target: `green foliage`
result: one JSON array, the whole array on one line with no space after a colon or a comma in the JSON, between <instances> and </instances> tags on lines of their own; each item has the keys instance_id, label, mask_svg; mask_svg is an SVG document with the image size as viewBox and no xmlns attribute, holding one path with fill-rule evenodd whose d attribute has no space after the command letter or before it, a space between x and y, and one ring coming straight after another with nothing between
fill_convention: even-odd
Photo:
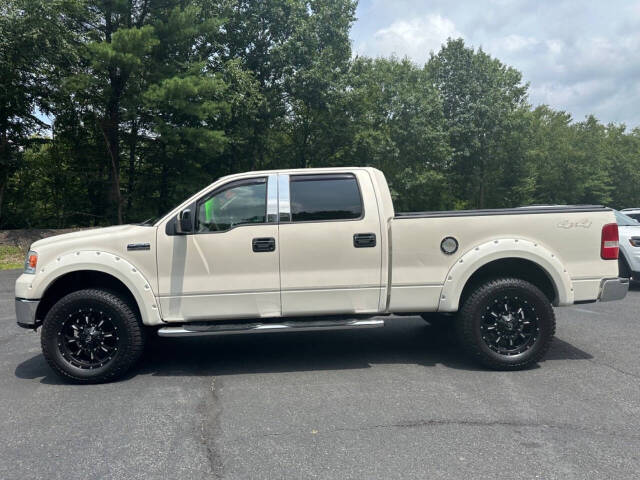
<instances>
[{"instance_id":1,"label":"green foliage","mask_svg":"<svg viewBox=\"0 0 640 480\"><path fill-rule=\"evenodd\" d=\"M509 138L520 124L519 117L527 106L525 102L527 86L521 83L521 73L492 58L481 50L476 51L465 46L462 39L451 40L436 54L432 56L426 67L429 77L442 96L443 108L452 149L451 174L455 190L459 192L463 203L467 205L476 205L482 208L488 205L499 205L509 193L504 187L501 166L514 167L511 162L521 162L520 151L511 151L509 157L505 156L504 146L509 145Z\"/></svg>"},{"instance_id":2,"label":"green foliage","mask_svg":"<svg viewBox=\"0 0 640 480\"><path fill-rule=\"evenodd\" d=\"M343 101L348 121L342 122L341 129L348 134L344 139L344 143L335 155L341 165L369 165L383 170L386 174L397 208L403 210L414 210L427 207L433 209L451 207L453 197L446 174L451 153L448 141L440 94L428 81L425 71L417 68L409 60L356 58L346 78L346 97Z\"/></svg>"},{"instance_id":3,"label":"green foliage","mask_svg":"<svg viewBox=\"0 0 640 480\"><path fill-rule=\"evenodd\" d=\"M0 270L16 269L23 268L24 264L23 262L25 254L20 248L16 246L6 245L0 245Z\"/></svg>"},{"instance_id":4,"label":"green foliage","mask_svg":"<svg viewBox=\"0 0 640 480\"><path fill-rule=\"evenodd\" d=\"M61 71L71 62L75 60L74 54L64 55L65 48L72 48L73 36L69 34L69 27L75 20L78 12L77 5L69 0L0 0L0 225L3 218L3 209L10 177L20 168L24 149L34 142L32 136L41 132L45 125L35 112L52 113L51 103L57 97Z\"/></svg>"},{"instance_id":5,"label":"green foliage","mask_svg":"<svg viewBox=\"0 0 640 480\"><path fill-rule=\"evenodd\" d=\"M385 171L398 211L517 206L532 203L605 203L616 207L640 206L640 129L628 131L624 125L603 125L592 117L576 122L567 114L542 105L534 109L527 103L527 86L519 72L482 51L450 39L422 68L405 59L351 57L349 34L357 6L354 0L156 0L0 0L0 227L67 227L138 221L160 214L219 176L240 171L282 167L373 166ZM37 112L56 118L49 132Z\"/></svg>"}]
</instances>

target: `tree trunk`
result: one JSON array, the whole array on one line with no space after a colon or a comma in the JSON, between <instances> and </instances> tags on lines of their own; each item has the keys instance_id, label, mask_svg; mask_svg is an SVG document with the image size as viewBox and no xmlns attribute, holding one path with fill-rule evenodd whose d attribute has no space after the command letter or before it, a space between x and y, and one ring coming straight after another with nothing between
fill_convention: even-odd
<instances>
[{"instance_id":1,"label":"tree trunk","mask_svg":"<svg viewBox=\"0 0 640 480\"><path fill-rule=\"evenodd\" d=\"M485 165L481 164L481 172L479 177L480 181L479 188L479 208L481 209L485 208L485 187L486 189L485 183L484 166Z\"/></svg>"},{"instance_id":2,"label":"tree trunk","mask_svg":"<svg viewBox=\"0 0 640 480\"><path fill-rule=\"evenodd\" d=\"M0 226L2 223L2 210L5 190L8 182L9 174L10 155L6 129L3 128L0 134L0 166L2 166L2 170L0 173Z\"/></svg>"},{"instance_id":3,"label":"tree trunk","mask_svg":"<svg viewBox=\"0 0 640 480\"><path fill-rule=\"evenodd\" d=\"M2 223L2 211L4 195L5 190L7 182L8 182L7 174L5 172L0 178L0 226Z\"/></svg>"},{"instance_id":4,"label":"tree trunk","mask_svg":"<svg viewBox=\"0 0 640 480\"><path fill-rule=\"evenodd\" d=\"M112 201L116 207L116 221L119 225L123 223L122 210L122 197L120 189L120 148L119 144L120 110L120 100L124 87L124 80L118 73L114 67L110 67L108 75L109 76L110 92L105 111L105 117L101 123L101 128L110 157L111 163L111 179ZM112 17L111 4L109 3L105 15L105 41L111 44L111 36L115 28L112 22Z\"/></svg>"},{"instance_id":5,"label":"tree trunk","mask_svg":"<svg viewBox=\"0 0 640 480\"><path fill-rule=\"evenodd\" d=\"M126 210L127 216L127 220L130 221L129 216L132 206L132 202L135 184L135 160L137 147L138 131L138 123L133 119L131 127L129 143L129 158L128 173L127 196L127 206Z\"/></svg>"},{"instance_id":6,"label":"tree trunk","mask_svg":"<svg viewBox=\"0 0 640 480\"><path fill-rule=\"evenodd\" d=\"M120 189L120 160L119 137L119 113L116 111L111 111L106 118L101 123L101 128L110 158L111 162L111 185L112 201L116 207L116 220L118 224L123 224L122 213L122 197ZM109 109L113 108L118 109L117 102L115 107L110 106Z\"/></svg>"},{"instance_id":7,"label":"tree trunk","mask_svg":"<svg viewBox=\"0 0 640 480\"><path fill-rule=\"evenodd\" d=\"M167 202L168 190L168 171L167 160L164 154L162 166L160 186L159 193L159 197L157 214L162 215L166 210L165 206Z\"/></svg>"}]
</instances>

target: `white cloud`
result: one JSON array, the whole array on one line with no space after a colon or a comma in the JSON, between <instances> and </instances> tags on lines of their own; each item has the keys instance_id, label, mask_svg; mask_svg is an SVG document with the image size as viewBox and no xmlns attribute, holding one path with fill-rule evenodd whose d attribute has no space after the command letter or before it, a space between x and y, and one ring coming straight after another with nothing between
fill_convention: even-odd
<instances>
[{"instance_id":1,"label":"white cloud","mask_svg":"<svg viewBox=\"0 0 640 480\"><path fill-rule=\"evenodd\" d=\"M511 34L501 39L503 44L503 48L511 52L515 52L526 49L530 47L535 46L540 42L533 37L525 37L521 35L515 34Z\"/></svg>"},{"instance_id":2,"label":"white cloud","mask_svg":"<svg viewBox=\"0 0 640 480\"><path fill-rule=\"evenodd\" d=\"M422 63L428 60L430 51L438 51L448 37L456 38L462 36L452 21L439 15L435 14L407 20L396 20L386 27L377 30L373 36L372 41L362 45L366 51L360 52L376 56L384 56L395 55L401 57L407 56L417 62Z\"/></svg>"},{"instance_id":3,"label":"white cloud","mask_svg":"<svg viewBox=\"0 0 640 480\"><path fill-rule=\"evenodd\" d=\"M437 51L447 37L462 37L468 45L482 48L487 53L522 72L524 81L530 82L530 100L534 105L545 103L556 109L568 111L579 121L591 112L604 122L623 122L632 127L640 124L640 0L618 0L585 0L579 3L572 0L494 0L483 2L471 0L360 0L357 21L352 31L355 53L373 56L406 55L420 65L428 60L430 50Z\"/></svg>"}]
</instances>

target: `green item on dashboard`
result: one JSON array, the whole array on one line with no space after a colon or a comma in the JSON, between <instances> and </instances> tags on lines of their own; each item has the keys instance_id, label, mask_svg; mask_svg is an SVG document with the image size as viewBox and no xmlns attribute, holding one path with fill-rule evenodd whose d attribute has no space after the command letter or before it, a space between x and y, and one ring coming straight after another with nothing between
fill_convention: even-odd
<instances>
[{"instance_id":1,"label":"green item on dashboard","mask_svg":"<svg viewBox=\"0 0 640 480\"><path fill-rule=\"evenodd\" d=\"M215 197L211 198L205 202L205 212L206 222L209 223L213 220L213 211L214 201Z\"/></svg>"}]
</instances>

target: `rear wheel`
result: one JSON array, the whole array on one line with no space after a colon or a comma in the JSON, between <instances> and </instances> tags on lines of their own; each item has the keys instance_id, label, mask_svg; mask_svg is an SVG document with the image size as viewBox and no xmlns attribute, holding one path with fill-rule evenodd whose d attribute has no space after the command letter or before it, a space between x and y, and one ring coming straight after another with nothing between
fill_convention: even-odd
<instances>
[{"instance_id":1,"label":"rear wheel","mask_svg":"<svg viewBox=\"0 0 640 480\"><path fill-rule=\"evenodd\" d=\"M133 308L116 294L98 289L87 289L71 293L59 300L51 309L44 320L41 337L42 350L46 360L55 372L64 378L81 383L99 383L113 380L122 375L139 359L144 347L144 332Z\"/></svg>"},{"instance_id":2,"label":"rear wheel","mask_svg":"<svg viewBox=\"0 0 640 480\"><path fill-rule=\"evenodd\" d=\"M493 369L513 370L525 368L539 361L548 350L555 332L555 316L550 302L541 290L532 284L523 280L514 278L503 278L489 281L479 286L465 301L456 319L456 328L458 337L462 345L471 356L482 364Z\"/></svg>"}]
</instances>

